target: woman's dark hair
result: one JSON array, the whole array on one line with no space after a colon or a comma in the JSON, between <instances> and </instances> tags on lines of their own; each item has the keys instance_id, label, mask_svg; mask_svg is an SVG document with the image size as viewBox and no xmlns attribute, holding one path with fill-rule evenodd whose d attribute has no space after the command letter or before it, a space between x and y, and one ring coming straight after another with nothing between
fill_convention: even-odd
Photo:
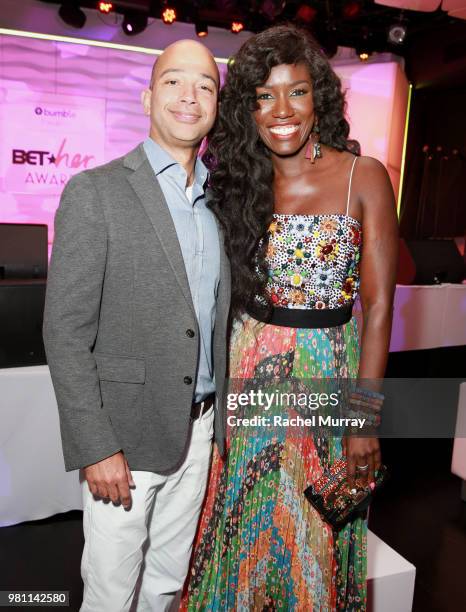
<instances>
[{"instance_id":1,"label":"woman's dark hair","mask_svg":"<svg viewBox=\"0 0 466 612\"><path fill-rule=\"evenodd\" d=\"M248 39L229 63L228 75L220 96L219 114L204 158L211 171L209 205L216 215L225 233L225 247L231 263L232 279L232 314L238 315L254 302L266 312L270 311L271 305L266 295L267 271L265 262L266 240L262 240L272 219L273 209L273 171L270 153L260 139L252 112L258 108L256 88L266 82L273 67L284 64L305 64L309 70L312 86L314 108L320 131L320 142L340 150L346 149L349 126L344 116L345 104L340 81L314 39L304 31L292 25L274 26Z\"/></svg>"}]
</instances>

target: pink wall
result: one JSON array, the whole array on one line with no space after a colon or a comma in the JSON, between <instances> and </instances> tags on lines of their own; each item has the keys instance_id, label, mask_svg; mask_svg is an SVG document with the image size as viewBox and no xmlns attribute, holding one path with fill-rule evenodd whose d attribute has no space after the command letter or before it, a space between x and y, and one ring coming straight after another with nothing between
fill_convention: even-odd
<instances>
[{"instance_id":1,"label":"pink wall","mask_svg":"<svg viewBox=\"0 0 466 612\"><path fill-rule=\"evenodd\" d=\"M405 122L409 87L406 77L400 65L396 62L368 63L357 63L334 67L342 81L343 88L347 90L348 116L351 127L351 137L361 142L362 154L379 159L387 168L391 178L395 193L398 194Z\"/></svg>"}]
</instances>

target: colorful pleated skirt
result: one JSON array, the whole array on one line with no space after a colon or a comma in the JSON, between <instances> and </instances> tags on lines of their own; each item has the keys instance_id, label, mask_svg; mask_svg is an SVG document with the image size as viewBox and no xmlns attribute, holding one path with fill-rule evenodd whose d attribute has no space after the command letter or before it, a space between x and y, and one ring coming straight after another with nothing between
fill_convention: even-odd
<instances>
[{"instance_id":1,"label":"colorful pleated skirt","mask_svg":"<svg viewBox=\"0 0 466 612\"><path fill-rule=\"evenodd\" d=\"M304 496L304 489L343 453L341 436L298 435L295 429L239 426L228 429L227 457L223 459L214 451L207 496L202 513L181 609L207 611L310 612L339 610L357 611L366 609L367 521L363 516L357 518L338 531L325 522ZM247 390L253 382L255 388L276 389L276 381L316 379L347 379L357 377L359 361L359 342L356 319L336 327L312 329L294 328L265 324L245 315L233 327L230 352L230 378L238 391ZM269 414L283 408L274 407ZM248 414L246 405L241 414Z\"/></svg>"}]
</instances>

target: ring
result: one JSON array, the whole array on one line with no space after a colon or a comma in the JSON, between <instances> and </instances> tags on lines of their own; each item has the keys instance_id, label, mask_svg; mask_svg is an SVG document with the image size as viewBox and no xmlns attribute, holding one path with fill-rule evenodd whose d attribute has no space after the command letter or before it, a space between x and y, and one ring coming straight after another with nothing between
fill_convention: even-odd
<instances>
[{"instance_id":1,"label":"ring","mask_svg":"<svg viewBox=\"0 0 466 612\"><path fill-rule=\"evenodd\" d=\"M356 469L360 470L361 471L365 471L369 469L369 464L367 464L363 466L356 465Z\"/></svg>"}]
</instances>

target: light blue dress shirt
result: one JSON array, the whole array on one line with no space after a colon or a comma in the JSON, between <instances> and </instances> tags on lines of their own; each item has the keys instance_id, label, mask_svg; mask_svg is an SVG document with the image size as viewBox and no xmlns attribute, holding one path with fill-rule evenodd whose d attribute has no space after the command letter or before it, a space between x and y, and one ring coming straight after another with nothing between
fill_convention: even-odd
<instances>
[{"instance_id":1,"label":"light blue dress shirt","mask_svg":"<svg viewBox=\"0 0 466 612\"><path fill-rule=\"evenodd\" d=\"M208 173L206 167L200 159L196 160L194 182L192 186L192 202L186 192L187 173L184 168L150 137L142 144L165 197L175 227L185 266L193 303L199 327L199 363L194 398L196 402L202 401L206 396L215 391L212 342L215 322L216 302L220 269L220 251L218 230L214 215L206 206L204 188Z\"/></svg>"}]
</instances>

